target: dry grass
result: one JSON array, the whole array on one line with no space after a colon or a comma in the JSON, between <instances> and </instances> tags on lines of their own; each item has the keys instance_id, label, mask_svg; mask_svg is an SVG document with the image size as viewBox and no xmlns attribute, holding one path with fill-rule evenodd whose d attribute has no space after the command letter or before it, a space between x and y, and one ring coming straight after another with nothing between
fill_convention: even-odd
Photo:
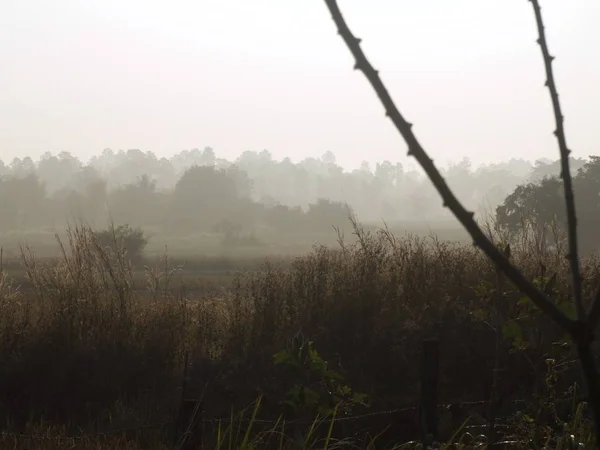
<instances>
[{"instance_id":1,"label":"dry grass","mask_svg":"<svg viewBox=\"0 0 600 450\"><path fill-rule=\"evenodd\" d=\"M481 253L469 246L410 236L399 239L385 230L373 234L365 232L355 223L356 244L346 245L341 239L339 248L317 247L311 254L296 259L290 267L266 263L261 271L241 274L227 291L214 289L209 296L189 298L174 285L176 272L165 263L147 271L147 285L150 295L140 295L127 259L118 249L101 248L86 227L70 228L66 242L59 241L62 258L51 263L40 263L30 249L23 247L22 262L32 289L24 296L5 273L0 274L0 417L9 432L33 434L56 432L48 423L64 428L64 436L118 428L133 428L173 419L178 403L184 351L191 354L190 395L203 396L207 417L226 417L262 396L261 416L276 419L282 413L278 403L290 386L278 375L271 356L299 331L313 339L319 352L356 390L371 395L372 407L361 412L399 408L416 402L420 340L434 335L442 341L440 400L446 403L487 399L490 395L496 333L481 319L491 308L491 300L496 294L496 269ZM518 411L511 400L524 397L530 401L529 411L538 408L545 391L544 358L573 359L569 351L552 344L564 337L557 327L540 316L533 324L543 339L530 349L511 353L509 341L501 346L502 377L499 414L505 417ZM559 275L554 298L569 297L568 269L560 252L541 252L525 240L513 250L513 260L531 278L539 277L540 262ZM388 439L411 439L418 426L413 412L403 417L380 417L362 425L376 433L393 421L405 425L387 433ZM600 282L600 262L593 257L583 264L585 290L590 290ZM521 295L508 284L502 293L508 317L517 317ZM107 448L127 448L138 437L113 437ZM10 436L3 436L2 448L52 448L57 440L47 440L41 447L13 446ZM74 448L100 448L100 443L92 438L73 441ZM570 371L562 373L558 389L566 388L576 380ZM38 424L36 433L31 432L31 424ZM540 427L547 418L539 415Z\"/></svg>"}]
</instances>

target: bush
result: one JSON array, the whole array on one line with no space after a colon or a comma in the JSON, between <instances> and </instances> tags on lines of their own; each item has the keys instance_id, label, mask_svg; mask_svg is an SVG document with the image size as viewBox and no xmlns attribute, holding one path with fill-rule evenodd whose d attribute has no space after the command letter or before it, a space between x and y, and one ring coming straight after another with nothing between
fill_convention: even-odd
<instances>
[{"instance_id":1,"label":"bush","mask_svg":"<svg viewBox=\"0 0 600 450\"><path fill-rule=\"evenodd\" d=\"M133 228L128 223L115 228L113 224L107 229L95 233L98 243L104 248L109 247L119 252L124 251L130 260L134 262L139 262L142 257L143 251L148 243L148 239L140 227Z\"/></svg>"}]
</instances>

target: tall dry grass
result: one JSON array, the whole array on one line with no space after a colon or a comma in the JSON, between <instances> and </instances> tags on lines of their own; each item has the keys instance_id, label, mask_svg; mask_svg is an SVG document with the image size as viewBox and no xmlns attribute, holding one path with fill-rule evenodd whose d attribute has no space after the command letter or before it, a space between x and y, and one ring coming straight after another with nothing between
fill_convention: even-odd
<instances>
[{"instance_id":1,"label":"tall dry grass","mask_svg":"<svg viewBox=\"0 0 600 450\"><path fill-rule=\"evenodd\" d=\"M25 292L10 283L9 273L0 275L0 415L8 430L22 431L32 424L48 423L88 432L156 423L173 419L178 403L184 351L192 355L187 395L203 399L206 417L226 417L262 396L261 414L266 418L278 418L282 411L279 403L294 381L284 377L273 364L273 354L286 347L286 342L299 332L313 340L321 356L356 390L370 395L371 408L357 409L357 413L398 408L416 403L420 340L433 336L441 339L440 400L445 403L490 399L497 353L501 370L499 417L505 417L518 411L513 400L526 399L532 412L546 393L545 359L552 357L566 364L574 356L557 343L565 334L543 315L526 324L535 334L532 347L516 352L508 339L495 352L497 334L484 319L498 293L496 268L474 247L411 236L396 237L384 229L375 234L366 232L355 222L356 244L346 244L342 238L337 248L316 247L311 254L296 258L291 268L267 262L260 272L240 273L232 288L210 297L188 299L176 272L166 261L146 270L148 296L133 281L134 270L120 249L101 247L88 227L69 228L67 242L58 241L62 259L41 264L31 249L23 248L22 260L31 288ZM549 273L558 273L554 301L569 297L567 268L560 254L543 251L525 241L513 248L512 261L530 277L539 277L541 262ZM399 440L412 438L419 428L414 411L399 415L379 416L361 422L361 429L377 432L392 424L386 435ZM507 318L519 316L523 296L508 284L501 294ZM600 263L595 257L583 262L585 292L600 281ZM567 366L556 389L566 389L579 378ZM473 410L459 412L453 425L459 425ZM553 419L539 416L540 424ZM352 432L336 426L337 433Z\"/></svg>"}]
</instances>

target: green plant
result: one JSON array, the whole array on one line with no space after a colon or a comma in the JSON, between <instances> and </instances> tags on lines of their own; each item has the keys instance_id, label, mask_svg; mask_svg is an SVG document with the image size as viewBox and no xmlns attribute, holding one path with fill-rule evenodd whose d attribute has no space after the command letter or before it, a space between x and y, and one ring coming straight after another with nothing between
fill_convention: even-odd
<instances>
[{"instance_id":1,"label":"green plant","mask_svg":"<svg viewBox=\"0 0 600 450\"><path fill-rule=\"evenodd\" d=\"M285 350L280 351L273 356L275 365L280 366L290 375L294 383L285 395L285 400L281 403L297 415L312 414L317 413L328 417L336 412L344 414L350 414L354 406L359 405L367 406L367 395L353 391L344 381L344 377L335 371L328 368L328 363L321 358L314 346L314 342L303 338L301 334L297 334Z\"/></svg>"},{"instance_id":2,"label":"green plant","mask_svg":"<svg viewBox=\"0 0 600 450\"><path fill-rule=\"evenodd\" d=\"M144 249L148 243L148 239L141 227L133 227L128 224L120 225L116 227L112 223L107 229L96 232L95 234L101 246L111 248L115 251L120 252L125 252L129 259L135 262L139 262L142 256Z\"/></svg>"}]
</instances>

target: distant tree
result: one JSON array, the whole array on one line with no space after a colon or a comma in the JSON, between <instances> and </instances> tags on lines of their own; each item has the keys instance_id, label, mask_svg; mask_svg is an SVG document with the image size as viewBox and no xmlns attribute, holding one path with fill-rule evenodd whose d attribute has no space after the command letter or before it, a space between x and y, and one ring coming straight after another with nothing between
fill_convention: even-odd
<instances>
[{"instance_id":1,"label":"distant tree","mask_svg":"<svg viewBox=\"0 0 600 450\"><path fill-rule=\"evenodd\" d=\"M127 223L141 223L145 225L155 225L162 215L160 211L162 206L159 202L156 190L156 181L151 179L147 174L138 177L137 182L120 187L108 195L108 202L111 213L116 220Z\"/></svg>"},{"instance_id":2,"label":"distant tree","mask_svg":"<svg viewBox=\"0 0 600 450\"><path fill-rule=\"evenodd\" d=\"M557 176L546 176L539 180L520 185L496 208L496 216L499 224L507 229L513 236L522 232L525 225L540 242L549 243L549 226L556 223L562 230L566 230L565 203L562 182ZM573 183L576 194L580 240L583 252L600 248L600 240L596 232L600 227L600 157L591 156L589 161L577 170L577 174L573 179Z\"/></svg>"},{"instance_id":3,"label":"distant tree","mask_svg":"<svg viewBox=\"0 0 600 450\"><path fill-rule=\"evenodd\" d=\"M172 213L183 226L201 226L211 228L217 223L228 216L235 208L240 196L238 189L240 173L235 171L229 173L225 170L206 166L193 166L184 173L175 186L173 193Z\"/></svg>"},{"instance_id":4,"label":"distant tree","mask_svg":"<svg viewBox=\"0 0 600 450\"><path fill-rule=\"evenodd\" d=\"M22 159L18 158L19 157L14 158L10 166L11 170L11 174L16 177L25 177L34 174L36 170L36 166L31 157L27 156Z\"/></svg>"},{"instance_id":5,"label":"distant tree","mask_svg":"<svg viewBox=\"0 0 600 450\"><path fill-rule=\"evenodd\" d=\"M299 207L289 207L285 205L276 205L265 209L264 214L264 222L282 235L294 233L303 230L305 221L306 221L304 211Z\"/></svg>"},{"instance_id":6,"label":"distant tree","mask_svg":"<svg viewBox=\"0 0 600 450\"><path fill-rule=\"evenodd\" d=\"M27 229L43 223L46 203L46 193L44 185L38 178L34 171L26 174L21 173L21 176L4 176L0 181L0 216L3 216L0 221L2 229Z\"/></svg>"},{"instance_id":7,"label":"distant tree","mask_svg":"<svg viewBox=\"0 0 600 450\"><path fill-rule=\"evenodd\" d=\"M215 166L216 162L216 156L214 150L210 147L205 147L202 153L201 160L201 165L204 165L212 167Z\"/></svg>"},{"instance_id":8,"label":"distant tree","mask_svg":"<svg viewBox=\"0 0 600 450\"><path fill-rule=\"evenodd\" d=\"M145 235L141 227L132 227L128 224L116 226L111 226L106 229L99 231L95 233L100 245L106 248L111 248L116 251L125 251L128 258L133 262L140 262L142 258L144 249L148 243L148 239Z\"/></svg>"},{"instance_id":9,"label":"distant tree","mask_svg":"<svg viewBox=\"0 0 600 450\"><path fill-rule=\"evenodd\" d=\"M536 181L548 176L559 177L561 168L561 164L559 159L554 161L548 160L538 160L535 162L535 166L531 172L530 177L532 181ZM576 175L579 169L580 169L585 165L587 161L581 158L576 158L570 157L569 160L571 175Z\"/></svg>"},{"instance_id":10,"label":"distant tree","mask_svg":"<svg viewBox=\"0 0 600 450\"><path fill-rule=\"evenodd\" d=\"M311 203L306 214L306 223L310 224L313 228L317 228L324 230L333 226L344 227L348 222L349 215L353 214L353 210L348 206L341 202L335 202L321 198L315 203Z\"/></svg>"}]
</instances>

